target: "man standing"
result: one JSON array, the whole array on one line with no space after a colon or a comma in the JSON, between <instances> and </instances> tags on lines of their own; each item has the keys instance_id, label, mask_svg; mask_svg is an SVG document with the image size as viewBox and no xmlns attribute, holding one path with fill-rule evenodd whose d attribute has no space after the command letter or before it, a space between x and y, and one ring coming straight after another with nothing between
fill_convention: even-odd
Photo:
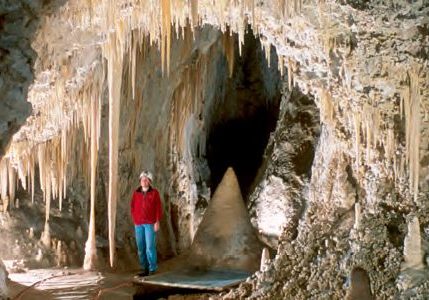
<instances>
[{"instance_id":1,"label":"man standing","mask_svg":"<svg viewBox=\"0 0 429 300\"><path fill-rule=\"evenodd\" d=\"M159 229L159 223L162 216L162 208L159 193L156 189L152 187L152 183L153 177L151 173L147 171L143 171L140 175L140 186L134 191L131 203L131 213L135 227L136 242L138 250L138 255L141 268L141 273L138 275L150 275L156 272L157 268L156 233Z\"/></svg>"}]
</instances>

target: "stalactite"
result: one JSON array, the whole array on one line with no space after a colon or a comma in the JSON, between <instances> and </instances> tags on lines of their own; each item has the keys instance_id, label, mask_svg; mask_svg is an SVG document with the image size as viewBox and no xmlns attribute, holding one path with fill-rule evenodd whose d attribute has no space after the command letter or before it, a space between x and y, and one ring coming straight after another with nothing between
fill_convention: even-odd
<instances>
[{"instance_id":1,"label":"stalactite","mask_svg":"<svg viewBox=\"0 0 429 300\"><path fill-rule=\"evenodd\" d=\"M284 75L284 57L282 55L278 54L278 69L280 73L280 77L283 77Z\"/></svg>"},{"instance_id":2,"label":"stalactite","mask_svg":"<svg viewBox=\"0 0 429 300\"><path fill-rule=\"evenodd\" d=\"M190 0L191 6L191 14L192 26L195 27L199 25L198 14L198 0Z\"/></svg>"},{"instance_id":3,"label":"stalactite","mask_svg":"<svg viewBox=\"0 0 429 300\"><path fill-rule=\"evenodd\" d=\"M44 167L45 161L44 163L45 157L45 144L40 144L37 148L38 161L39 171L39 177L40 187L43 192L45 192L45 184L44 177L45 179L44 171Z\"/></svg>"},{"instance_id":4,"label":"stalactite","mask_svg":"<svg viewBox=\"0 0 429 300\"><path fill-rule=\"evenodd\" d=\"M397 170L396 161L395 149L396 151L395 143L395 139L394 132L393 128L388 128L386 131L386 136L384 141L383 139L384 154L385 152L385 158L389 163L393 161L393 170L394 170L393 174L392 174L394 178L392 179L396 180L396 168Z\"/></svg>"},{"instance_id":5,"label":"stalactite","mask_svg":"<svg viewBox=\"0 0 429 300\"><path fill-rule=\"evenodd\" d=\"M161 0L162 12L161 48L162 70L163 74L167 73L169 76L170 68L170 59L171 37L171 5L170 0Z\"/></svg>"},{"instance_id":6,"label":"stalactite","mask_svg":"<svg viewBox=\"0 0 429 300\"><path fill-rule=\"evenodd\" d=\"M115 228L116 218L118 167L119 118L120 114L120 100L122 79L123 57L121 41L117 39L116 33L111 33L109 44L103 48L103 52L108 62L107 73L108 71L109 101L109 182L108 216L109 226L109 238L110 264L113 268L115 257Z\"/></svg>"},{"instance_id":7,"label":"stalactite","mask_svg":"<svg viewBox=\"0 0 429 300\"><path fill-rule=\"evenodd\" d=\"M288 65L287 69L288 73L288 88L290 92L292 89L293 83L293 79L292 64L290 59L288 59Z\"/></svg>"},{"instance_id":8,"label":"stalactite","mask_svg":"<svg viewBox=\"0 0 429 300\"><path fill-rule=\"evenodd\" d=\"M371 162L373 158L371 155L372 152L371 149L375 149L379 142L380 136L380 125L381 121L380 112L378 108L368 104L369 103L365 103L362 110L362 118L364 138L366 142L366 158L368 162Z\"/></svg>"},{"instance_id":9,"label":"stalactite","mask_svg":"<svg viewBox=\"0 0 429 300\"><path fill-rule=\"evenodd\" d=\"M417 201L418 196L420 161L419 155L420 145L420 98L419 75L419 70L410 70L407 74L407 82L408 84L405 88L402 94L403 109L405 114L406 132L406 159L409 169L409 179L410 189L412 192L414 197L414 201Z\"/></svg>"},{"instance_id":10,"label":"stalactite","mask_svg":"<svg viewBox=\"0 0 429 300\"><path fill-rule=\"evenodd\" d=\"M277 0L277 4L278 10L283 18L288 17L292 17L295 15L300 13L302 8L302 0Z\"/></svg>"},{"instance_id":11,"label":"stalactite","mask_svg":"<svg viewBox=\"0 0 429 300\"><path fill-rule=\"evenodd\" d=\"M246 9L251 12L251 22L255 27L256 23L255 6L255 0L247 0L246 3Z\"/></svg>"},{"instance_id":12,"label":"stalactite","mask_svg":"<svg viewBox=\"0 0 429 300\"><path fill-rule=\"evenodd\" d=\"M354 226L353 228L357 230L360 228L361 220L362 216L361 205L359 203L355 203L355 215Z\"/></svg>"},{"instance_id":13,"label":"stalactite","mask_svg":"<svg viewBox=\"0 0 429 300\"><path fill-rule=\"evenodd\" d=\"M45 217L46 223L48 222L50 213L51 195L51 184L50 179L51 181L50 172L50 166L49 161L46 161L46 156L45 158L45 163L46 163L44 167L44 177L43 179L45 187L44 195L45 197L45 209L46 207Z\"/></svg>"},{"instance_id":14,"label":"stalactite","mask_svg":"<svg viewBox=\"0 0 429 300\"><path fill-rule=\"evenodd\" d=\"M333 125L334 115L334 107L331 94L327 90L323 89L321 93L321 97L320 104L321 102L321 107L320 109L322 113L322 116L321 121L328 125L332 126Z\"/></svg>"},{"instance_id":15,"label":"stalactite","mask_svg":"<svg viewBox=\"0 0 429 300\"><path fill-rule=\"evenodd\" d=\"M9 162L8 167L8 177L9 181L8 185L9 189L9 196L10 206L13 207L14 207L15 196L16 182L15 171L11 164Z\"/></svg>"},{"instance_id":16,"label":"stalactite","mask_svg":"<svg viewBox=\"0 0 429 300\"><path fill-rule=\"evenodd\" d=\"M132 36L132 40L131 45L132 45L130 53L131 61L131 80L132 88L131 86L132 92L132 98L134 101L135 97L135 92L136 70L137 42L138 42L136 37L134 36Z\"/></svg>"},{"instance_id":17,"label":"stalactite","mask_svg":"<svg viewBox=\"0 0 429 300\"><path fill-rule=\"evenodd\" d=\"M3 158L0 162L0 182L1 186L0 190L1 196L1 200L4 202L5 199L8 198L8 162L7 158Z\"/></svg>"},{"instance_id":18,"label":"stalactite","mask_svg":"<svg viewBox=\"0 0 429 300\"><path fill-rule=\"evenodd\" d=\"M271 45L270 43L266 43L265 48L264 46L265 51L265 55L267 60L267 64L269 68L271 65Z\"/></svg>"},{"instance_id":19,"label":"stalactite","mask_svg":"<svg viewBox=\"0 0 429 300\"><path fill-rule=\"evenodd\" d=\"M231 78L233 74L235 58L235 51L234 53L235 47L235 39L232 33L230 33L228 28L228 30L222 35L222 43L224 52L228 63L229 77Z\"/></svg>"},{"instance_id":20,"label":"stalactite","mask_svg":"<svg viewBox=\"0 0 429 300\"><path fill-rule=\"evenodd\" d=\"M95 240L95 212L96 190L96 172L98 147L99 131L99 127L101 108L100 97L97 99L92 99L90 113L91 111L90 134L90 182L90 217L88 237L85 247L84 270L91 270L95 268L97 263L97 254Z\"/></svg>"},{"instance_id":21,"label":"stalactite","mask_svg":"<svg viewBox=\"0 0 429 300\"><path fill-rule=\"evenodd\" d=\"M34 153L31 153L30 156L30 173L31 191L31 201L33 205L34 203L35 185L35 164Z\"/></svg>"},{"instance_id":22,"label":"stalactite","mask_svg":"<svg viewBox=\"0 0 429 300\"><path fill-rule=\"evenodd\" d=\"M23 158L18 161L18 166L17 171L19 180L23 189L26 190L27 188L27 179L26 181L27 172L26 167L27 169L27 156L24 156Z\"/></svg>"},{"instance_id":23,"label":"stalactite","mask_svg":"<svg viewBox=\"0 0 429 300\"><path fill-rule=\"evenodd\" d=\"M361 139L360 135L361 125L361 114L358 112L353 112L353 121L355 133L355 146L356 164L356 168L359 168L360 164L360 147Z\"/></svg>"}]
</instances>

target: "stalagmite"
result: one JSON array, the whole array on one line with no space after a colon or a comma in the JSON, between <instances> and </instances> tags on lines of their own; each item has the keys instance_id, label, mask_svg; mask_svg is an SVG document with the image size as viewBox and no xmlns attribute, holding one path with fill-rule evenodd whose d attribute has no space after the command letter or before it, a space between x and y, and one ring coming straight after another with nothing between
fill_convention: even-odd
<instances>
[{"instance_id":1,"label":"stalagmite","mask_svg":"<svg viewBox=\"0 0 429 300\"><path fill-rule=\"evenodd\" d=\"M228 168L224 175L213 196L195 235L191 248L191 254L192 260L191 264L202 266L206 265L212 267L231 267L238 269L253 271L257 270L260 266L261 245L254 233L241 193L237 178L232 168ZM213 247L213 241L216 241L216 247Z\"/></svg>"},{"instance_id":2,"label":"stalagmite","mask_svg":"<svg viewBox=\"0 0 429 300\"><path fill-rule=\"evenodd\" d=\"M260 271L264 271L266 270L268 265L268 261L270 260L270 256L269 251L267 247L264 247L262 252L261 259L260 267Z\"/></svg>"},{"instance_id":3,"label":"stalagmite","mask_svg":"<svg viewBox=\"0 0 429 300\"><path fill-rule=\"evenodd\" d=\"M402 266L403 269L411 268L416 269L421 269L424 267L423 262L423 253L422 249L421 240L420 226L419 219L415 216L408 222L408 231L406 236L404 240L404 262Z\"/></svg>"},{"instance_id":4,"label":"stalagmite","mask_svg":"<svg viewBox=\"0 0 429 300\"><path fill-rule=\"evenodd\" d=\"M47 248L50 248L51 246L51 242L50 227L48 222L46 220L44 227L44 229L41 236L41 241L43 245Z\"/></svg>"},{"instance_id":5,"label":"stalagmite","mask_svg":"<svg viewBox=\"0 0 429 300\"><path fill-rule=\"evenodd\" d=\"M34 238L34 228L32 227L30 227L29 232L29 237L30 239Z\"/></svg>"}]
</instances>

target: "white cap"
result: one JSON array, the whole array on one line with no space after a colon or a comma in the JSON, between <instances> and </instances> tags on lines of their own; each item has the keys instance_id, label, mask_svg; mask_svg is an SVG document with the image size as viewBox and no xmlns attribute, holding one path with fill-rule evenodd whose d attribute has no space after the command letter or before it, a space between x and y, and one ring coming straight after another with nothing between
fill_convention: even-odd
<instances>
[{"instance_id":1,"label":"white cap","mask_svg":"<svg viewBox=\"0 0 429 300\"><path fill-rule=\"evenodd\" d=\"M144 177L148 178L152 183L153 179L153 176L151 172L147 171L143 171L143 173L142 171L139 177L141 180Z\"/></svg>"}]
</instances>

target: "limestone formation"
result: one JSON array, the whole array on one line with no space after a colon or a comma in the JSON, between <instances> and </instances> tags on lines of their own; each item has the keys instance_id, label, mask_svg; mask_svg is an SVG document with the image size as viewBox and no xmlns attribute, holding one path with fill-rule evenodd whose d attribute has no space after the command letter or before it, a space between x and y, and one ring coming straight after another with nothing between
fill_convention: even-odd
<instances>
[{"instance_id":1,"label":"limestone formation","mask_svg":"<svg viewBox=\"0 0 429 300\"><path fill-rule=\"evenodd\" d=\"M264 271L266 270L268 266L268 262L270 258L270 256L268 248L264 247L262 251L260 267L260 271Z\"/></svg>"},{"instance_id":2,"label":"limestone formation","mask_svg":"<svg viewBox=\"0 0 429 300\"><path fill-rule=\"evenodd\" d=\"M233 169L228 167L222 180L218 186L204 214L203 218L195 235L190 251L190 265L218 268L229 268L250 271L254 271L258 269L259 258L262 249L253 229L240 191L240 187Z\"/></svg>"},{"instance_id":3,"label":"limestone formation","mask_svg":"<svg viewBox=\"0 0 429 300\"><path fill-rule=\"evenodd\" d=\"M189 250L192 240L216 262L213 252L219 234L231 235L236 242L223 252L225 260L246 248L226 224L208 227L202 216L218 202L227 207L218 194L211 195L228 165L234 165L244 193L239 209L246 207L259 238L276 256L238 288L212 298L239 299L344 299L362 280L364 290L381 299L400 298L424 299L429 293L428 275L429 211L429 26L427 1L383 0L234 1L190 0L135 1L123 0L63 0L49 1L15 0L0 3L0 182L0 256L4 259L24 259L29 263L55 265L55 250L50 248L53 239L62 239L61 248L75 240L76 262L81 265L86 251L86 266L94 266L97 251L109 253L109 259L100 258L101 264L131 268L132 264L117 258L136 256L129 210L130 194L138 184L137 176L142 168L154 170L157 187L161 193L165 215L161 225L158 248L161 259ZM227 188L236 179L228 175L221 187ZM261 255L259 250L253 261L257 270ZM34 238L24 233L27 228L34 228ZM235 198L240 198L234 182ZM345 283L350 275L350 289Z\"/></svg>"},{"instance_id":4,"label":"limestone formation","mask_svg":"<svg viewBox=\"0 0 429 300\"><path fill-rule=\"evenodd\" d=\"M8 286L7 288L8 273L4 264L2 260L0 258L0 299L8 299Z\"/></svg>"},{"instance_id":5,"label":"limestone formation","mask_svg":"<svg viewBox=\"0 0 429 300\"><path fill-rule=\"evenodd\" d=\"M421 241L420 225L418 217L414 216L408 224L408 231L406 236L404 240L404 261L403 268L406 269L406 268L421 269L424 267L423 262L423 257Z\"/></svg>"},{"instance_id":6,"label":"limestone formation","mask_svg":"<svg viewBox=\"0 0 429 300\"><path fill-rule=\"evenodd\" d=\"M366 300L371 300L373 299L371 291L370 280L366 271L359 267L354 267L351 273L350 280L350 288L346 297L347 300L359 300L357 299Z\"/></svg>"}]
</instances>

